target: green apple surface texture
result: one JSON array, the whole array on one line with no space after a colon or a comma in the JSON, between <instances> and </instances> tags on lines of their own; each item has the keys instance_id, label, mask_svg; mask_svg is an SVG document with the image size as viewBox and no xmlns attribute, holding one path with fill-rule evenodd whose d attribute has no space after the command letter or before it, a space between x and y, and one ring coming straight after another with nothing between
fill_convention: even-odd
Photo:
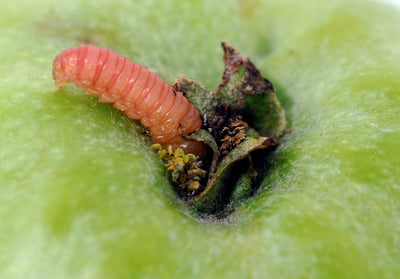
<instances>
[{"instance_id":1,"label":"green apple surface texture","mask_svg":"<svg viewBox=\"0 0 400 279\"><path fill-rule=\"evenodd\" d=\"M255 0L243 1L53 1L3 1L0 16L0 278L400 278L400 10L385 4L366 1L259 1ZM151 140L142 134L141 126L107 104L102 104L72 84L57 92L51 76L52 59L59 53L69 47L90 43L109 48L155 71L171 84L179 74L199 81L209 88L216 88L221 79L223 64L220 43L224 39L249 58L277 88L276 94L285 108L289 126L279 148L270 159L271 166L261 185L262 191L244 203L229 218L219 223L195 220L177 199L166 179L162 163L150 148Z\"/></svg>"}]
</instances>

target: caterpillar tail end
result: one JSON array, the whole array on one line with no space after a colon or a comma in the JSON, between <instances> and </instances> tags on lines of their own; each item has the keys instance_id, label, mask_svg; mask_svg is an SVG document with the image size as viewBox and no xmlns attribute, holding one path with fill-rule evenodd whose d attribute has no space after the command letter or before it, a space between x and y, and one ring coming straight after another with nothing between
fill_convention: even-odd
<instances>
[{"instance_id":1,"label":"caterpillar tail end","mask_svg":"<svg viewBox=\"0 0 400 279\"><path fill-rule=\"evenodd\" d=\"M55 80L55 85L57 89L57 90L61 90L63 87L63 85L64 83L57 80Z\"/></svg>"},{"instance_id":2,"label":"caterpillar tail end","mask_svg":"<svg viewBox=\"0 0 400 279\"><path fill-rule=\"evenodd\" d=\"M61 64L60 57L58 56L56 56L53 62L52 74L55 85L57 88L57 90L61 90L65 82L62 81L62 76L63 78L64 74L61 68Z\"/></svg>"}]
</instances>

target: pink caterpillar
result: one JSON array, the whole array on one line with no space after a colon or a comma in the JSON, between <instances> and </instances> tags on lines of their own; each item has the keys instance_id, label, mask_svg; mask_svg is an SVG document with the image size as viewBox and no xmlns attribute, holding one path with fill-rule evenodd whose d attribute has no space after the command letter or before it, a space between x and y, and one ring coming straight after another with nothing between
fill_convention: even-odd
<instances>
[{"instance_id":1,"label":"pink caterpillar","mask_svg":"<svg viewBox=\"0 0 400 279\"><path fill-rule=\"evenodd\" d=\"M188 152L201 156L204 152L204 144L197 142L185 140L180 134L188 134L200 129L202 122L197 109L185 98L181 92L175 92L170 85L165 82L155 73L123 56L118 55L110 50L91 45L85 45L77 47L73 47L64 51L55 57L53 64L53 76L57 88L61 90L63 83L74 83L79 87L84 88L87 94L99 95L99 102L112 102L114 107L125 112L130 119L139 119L143 125L150 128L150 133L154 142L159 143L164 147L171 145L174 149L179 147Z\"/></svg>"}]
</instances>

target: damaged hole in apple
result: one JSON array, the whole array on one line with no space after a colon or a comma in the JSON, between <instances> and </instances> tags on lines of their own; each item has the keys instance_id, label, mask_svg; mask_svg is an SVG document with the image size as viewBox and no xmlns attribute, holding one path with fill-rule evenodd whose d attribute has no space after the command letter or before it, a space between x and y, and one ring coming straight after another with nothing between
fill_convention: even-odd
<instances>
[{"instance_id":1,"label":"damaged hole in apple","mask_svg":"<svg viewBox=\"0 0 400 279\"><path fill-rule=\"evenodd\" d=\"M223 42L225 68L221 82L216 90L209 90L198 82L186 79L182 76L171 86L146 68L110 50L91 45L70 48L64 51L55 58L53 64L53 76L56 86L61 90L63 83L74 82L78 87L85 88L87 93L99 96L99 101L114 103L114 107L124 111L129 118L140 120L143 125L149 129L149 134L155 143L151 146L157 150L160 158L165 161L170 180L176 192L186 205L202 216L209 216L217 218L225 217L235 210L240 203L255 193L268 166L267 159L269 155L279 144L278 139L284 130L286 123L283 109L275 95L275 90L271 82L263 77L253 63L227 43Z\"/></svg>"},{"instance_id":2,"label":"damaged hole in apple","mask_svg":"<svg viewBox=\"0 0 400 279\"><path fill-rule=\"evenodd\" d=\"M171 183L179 196L188 206L201 215L205 215L215 218L225 217L235 210L237 206L255 193L268 166L267 159L270 154L279 144L278 139L282 134L286 124L284 111L274 93L275 89L270 81L261 76L260 72L248 58L242 55L227 43L223 42L225 69L222 77L222 81L216 90L209 90L198 82L180 76L173 86L176 91L182 92L199 111L203 122L201 129L184 137L190 140L202 142L208 147L208 152L201 159L196 159L182 150L163 149L158 145L154 145L170 174Z\"/></svg>"}]
</instances>

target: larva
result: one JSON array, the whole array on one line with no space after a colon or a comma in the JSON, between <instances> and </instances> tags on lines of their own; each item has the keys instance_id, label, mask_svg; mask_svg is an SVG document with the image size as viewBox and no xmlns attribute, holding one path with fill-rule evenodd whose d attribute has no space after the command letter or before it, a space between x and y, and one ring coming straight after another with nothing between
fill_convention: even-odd
<instances>
[{"instance_id":1,"label":"larva","mask_svg":"<svg viewBox=\"0 0 400 279\"><path fill-rule=\"evenodd\" d=\"M83 46L69 48L56 56L53 62L53 78L58 89L61 89L64 83L75 83L79 88L84 88L87 94L99 95L99 102L111 102L115 108L125 112L130 119L139 119L144 126L149 127L151 136L155 143L160 143L164 148L171 144L174 149L179 147L188 152L201 156L204 152L205 147L202 143L185 140L180 134L188 134L200 129L202 123L198 111L181 92L174 91L170 85L162 80L157 74L123 56L117 54L110 50L91 45L81 45Z\"/></svg>"}]
</instances>

